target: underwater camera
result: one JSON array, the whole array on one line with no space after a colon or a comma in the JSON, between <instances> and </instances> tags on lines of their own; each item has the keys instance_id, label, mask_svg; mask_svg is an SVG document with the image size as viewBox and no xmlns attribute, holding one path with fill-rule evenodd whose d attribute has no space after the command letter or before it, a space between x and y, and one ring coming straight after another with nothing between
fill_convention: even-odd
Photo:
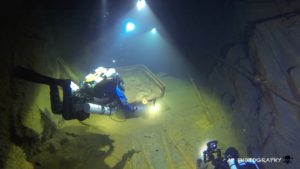
<instances>
[{"instance_id":1,"label":"underwater camera","mask_svg":"<svg viewBox=\"0 0 300 169\"><path fill-rule=\"evenodd\" d=\"M220 159L221 157L221 150L216 148L218 147L217 146L218 142L215 140L213 141L211 141L207 143L207 150L206 150L203 152L204 162L207 162L205 163L212 161L216 160L214 159ZM215 158L214 154L216 154L216 158Z\"/></svg>"},{"instance_id":2,"label":"underwater camera","mask_svg":"<svg viewBox=\"0 0 300 169\"><path fill-rule=\"evenodd\" d=\"M214 140L207 143L207 149L203 151L203 159L199 158L197 160L197 169L207 169L208 167L208 163L211 162L211 163L214 167L214 169L259 169L258 165L254 162L243 162L239 163L238 161L235 161L235 159L239 158L239 154L238 150L233 147L228 147L223 155L225 156L223 157L220 149L218 149L218 141ZM230 159L234 159L231 162Z\"/></svg>"},{"instance_id":3,"label":"underwater camera","mask_svg":"<svg viewBox=\"0 0 300 169\"><path fill-rule=\"evenodd\" d=\"M222 150L218 149L218 141L216 140L214 140L207 143L207 148L203 153L203 159L200 159L200 157L197 161L197 169L206 169L209 162L213 165L215 169L229 169L229 167L226 160L228 159L222 157L221 151Z\"/></svg>"}]
</instances>

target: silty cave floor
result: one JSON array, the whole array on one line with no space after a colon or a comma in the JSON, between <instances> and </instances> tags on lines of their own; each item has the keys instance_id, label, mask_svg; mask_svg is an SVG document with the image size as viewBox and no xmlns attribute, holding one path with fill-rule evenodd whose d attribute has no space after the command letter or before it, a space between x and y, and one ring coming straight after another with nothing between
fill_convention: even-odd
<instances>
[{"instance_id":1,"label":"silty cave floor","mask_svg":"<svg viewBox=\"0 0 300 169\"><path fill-rule=\"evenodd\" d=\"M165 96L157 101L160 106L159 112L154 116L143 117L124 120L115 115L110 117L106 116L93 115L88 119L81 123L77 121L66 121L61 124L58 131L52 139L50 140L41 148L43 151L32 158L36 169L42 169L104 169L114 168L137 169L187 169L196 168L196 160L199 155L201 147L209 141L215 139L219 141L219 147L223 152L230 146L237 148L242 156L246 154L246 145L244 145L244 137L247 131L240 128L233 127L231 117L222 107L215 98L209 96L206 92L196 88L192 81L185 80L165 75L159 77L166 85L166 89Z\"/></svg>"}]
</instances>

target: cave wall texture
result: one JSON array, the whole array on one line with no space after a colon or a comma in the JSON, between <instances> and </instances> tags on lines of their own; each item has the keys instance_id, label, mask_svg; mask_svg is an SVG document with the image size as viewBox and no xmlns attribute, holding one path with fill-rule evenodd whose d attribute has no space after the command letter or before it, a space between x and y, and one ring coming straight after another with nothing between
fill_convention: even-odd
<instances>
[{"instance_id":1,"label":"cave wall texture","mask_svg":"<svg viewBox=\"0 0 300 169\"><path fill-rule=\"evenodd\" d=\"M287 1L253 0L246 1L225 1L224 10L230 11L227 16L230 20L227 26L227 33L223 48L208 76L207 83L212 94L220 98L227 107L232 116L236 121L236 126L245 129L248 134L248 147L249 153L256 157L267 156L277 156L292 155L295 159L300 151L299 141L300 115L300 79L298 75L300 71L299 49L300 43L300 18L295 10L300 8L299 2L291 0ZM14 66L19 65L32 68L40 73L54 77L71 78L75 81L79 81L65 62L72 60L72 57L83 54L82 44L86 43L92 35L83 36L88 30L82 27L91 14L82 15L79 9L75 13L65 8L58 9L54 7L45 9L45 5L53 5L51 2L42 5L36 1L25 2L20 0L7 5L8 9L2 12L1 20L3 24L1 34L2 41L1 60L1 78L2 83L0 91L1 96L0 141L0 168L33 168L33 164L29 163L26 158L37 151L36 147L52 136L62 119L50 113L49 98L47 92L39 92L48 90L47 86L36 85L13 78L10 73ZM280 169L287 167L285 164L273 166L266 166L267 168ZM288 168L300 166L299 161L295 160ZM223 82L221 87L219 81Z\"/></svg>"},{"instance_id":2,"label":"cave wall texture","mask_svg":"<svg viewBox=\"0 0 300 169\"><path fill-rule=\"evenodd\" d=\"M68 10L60 9L55 10L50 8L45 9L45 5L36 1L15 1L5 4L6 8L1 11L1 38L2 42L1 59L1 87L0 91L1 95L0 142L0 168L5 168L9 169L14 168L33 168L33 165L25 160L38 151L37 147L50 138L55 132L57 127L62 120L60 116L54 116L51 112L48 86L35 84L17 79L12 75L12 71L15 66L23 66L29 68L46 75L58 78L71 78L76 81L79 80L70 72L72 72L66 64L64 60L69 60L68 55L75 53L80 53L80 50L75 50L78 40L71 39L72 35L76 34L77 30L73 29L65 20L70 21L70 16L68 14ZM58 39L64 37L65 41Z\"/></svg>"},{"instance_id":3,"label":"cave wall texture","mask_svg":"<svg viewBox=\"0 0 300 169\"><path fill-rule=\"evenodd\" d=\"M219 62L214 67L208 77L208 83L212 86L211 91L221 99L237 122L235 127L242 127L248 134L247 139L249 143L247 149L249 154L255 157L265 157L290 155L297 159L300 150L297 145L300 139L299 130L300 125L299 120L299 79L299 56L299 23L300 19L298 10L299 6L299 2L293 1L278 1L275 3L272 1L238 1L233 4L237 15L236 15L242 34L240 42L235 42L225 47L220 56L216 58ZM298 160L295 160L291 166L266 163L266 168L296 168L300 165ZM221 87L216 83L220 81L226 82Z\"/></svg>"}]
</instances>

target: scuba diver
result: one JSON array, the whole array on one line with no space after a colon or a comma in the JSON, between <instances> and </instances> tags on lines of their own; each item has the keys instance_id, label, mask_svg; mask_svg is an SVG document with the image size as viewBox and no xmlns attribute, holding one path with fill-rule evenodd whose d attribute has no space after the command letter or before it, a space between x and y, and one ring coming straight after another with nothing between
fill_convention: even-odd
<instances>
[{"instance_id":1,"label":"scuba diver","mask_svg":"<svg viewBox=\"0 0 300 169\"><path fill-rule=\"evenodd\" d=\"M85 77L85 80L80 83L80 87L68 79L58 79L42 75L30 69L22 67L15 68L13 73L17 77L27 81L49 85L50 91L51 109L54 114L61 114L65 120L69 120L76 119L80 121L87 119L91 113L98 114L104 114L109 115L117 111L118 107L125 115L125 117L132 117L138 108L128 103L127 98L124 92L125 91L124 82L120 75L113 68L107 69L103 67L100 67L96 69L91 73ZM62 87L63 91L63 101L60 100L58 86Z\"/></svg>"},{"instance_id":2,"label":"scuba diver","mask_svg":"<svg viewBox=\"0 0 300 169\"><path fill-rule=\"evenodd\" d=\"M217 148L218 141L214 140L207 143L207 148L203 153L203 159L198 157L197 162L197 169L207 169L208 167L208 162L211 162L215 169L264 169L264 168L261 164L257 164L255 161L251 161L243 162L238 161L239 156L239 152L234 147L230 147L225 150L224 157L222 157L222 155L221 150Z\"/></svg>"}]
</instances>

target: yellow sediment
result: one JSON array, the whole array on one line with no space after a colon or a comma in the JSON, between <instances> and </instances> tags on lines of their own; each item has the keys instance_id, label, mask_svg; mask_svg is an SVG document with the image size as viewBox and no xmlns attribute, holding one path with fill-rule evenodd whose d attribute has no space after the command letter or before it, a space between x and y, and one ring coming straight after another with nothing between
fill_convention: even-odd
<instances>
[{"instance_id":1,"label":"yellow sediment","mask_svg":"<svg viewBox=\"0 0 300 169\"><path fill-rule=\"evenodd\" d=\"M206 105L204 100L200 92L199 91L197 86L195 82L191 76L189 76L190 81L192 85L194 92L196 95L196 97L199 103L204 109L205 114L207 119L210 123L213 123L213 118L210 112L209 111L208 106Z\"/></svg>"},{"instance_id":2,"label":"yellow sediment","mask_svg":"<svg viewBox=\"0 0 300 169\"><path fill-rule=\"evenodd\" d=\"M154 169L154 168L149 158L146 153L146 151L144 145L141 145L142 149L141 152L143 156L145 159L146 163L148 167L148 168L153 169Z\"/></svg>"},{"instance_id":3,"label":"yellow sediment","mask_svg":"<svg viewBox=\"0 0 300 169\"><path fill-rule=\"evenodd\" d=\"M172 137L166 132L166 136L167 136L174 146L178 151L181 156L184 160L186 164L187 164L189 168L194 169L195 167L194 163L190 161L187 157L187 156L184 152L179 146L179 145L175 143Z\"/></svg>"},{"instance_id":4,"label":"yellow sediment","mask_svg":"<svg viewBox=\"0 0 300 169\"><path fill-rule=\"evenodd\" d=\"M168 166L169 169L174 169L174 167L171 159L172 159L171 157L169 148L167 144L166 139L163 132L159 133L161 134L162 144L163 142L163 147L165 150L166 155L166 159Z\"/></svg>"}]
</instances>

